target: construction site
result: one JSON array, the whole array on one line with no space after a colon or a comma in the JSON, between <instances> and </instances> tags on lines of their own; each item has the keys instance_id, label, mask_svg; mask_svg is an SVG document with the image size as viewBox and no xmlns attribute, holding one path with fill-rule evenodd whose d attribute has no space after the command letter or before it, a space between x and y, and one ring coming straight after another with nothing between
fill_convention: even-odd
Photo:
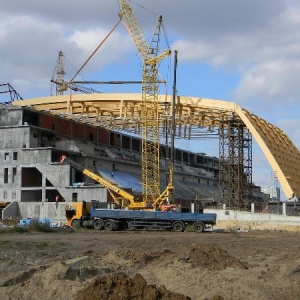
<instances>
[{"instance_id":1,"label":"construction site","mask_svg":"<svg viewBox=\"0 0 300 300\"><path fill-rule=\"evenodd\" d=\"M252 183L252 143L256 142L264 153L278 182L278 187L288 200L297 201L299 193L299 150L282 130L232 102L177 95L176 84L177 52L169 49L160 50L160 42L163 25L162 16L158 18L151 41L147 41L140 25L128 2L120 1L120 20L70 80L65 81L64 54L59 52L54 74L50 81L55 85L56 95L42 98L23 99L10 84L1 84L1 93L7 95L7 101L1 105L0 131L2 139L1 152L3 181L0 185L2 192L2 218L32 218L49 217L64 220L64 205L51 209L51 202L76 202L98 200L104 209L124 195L119 195L112 190L122 188L149 206L165 203L178 205L187 212L193 202L223 206L232 209L250 211L251 203L268 202L272 197L261 192L261 188ZM135 43L143 65L141 82L124 81L94 82L75 81L78 75L120 23L124 24ZM175 140L210 139L219 139L219 158L200 151L193 152L175 147ZM173 94L164 96L158 93L160 85L166 81L158 78L160 62L170 55L174 55ZM122 94L99 93L86 85L91 84L114 84L137 83L141 85L141 94L126 93ZM111 183L113 187L108 189L102 182L67 164L59 163L63 154L86 169Z\"/></svg>"},{"instance_id":2,"label":"construction site","mask_svg":"<svg viewBox=\"0 0 300 300\"><path fill-rule=\"evenodd\" d=\"M54 74L50 81L55 88L55 95L25 99L8 83L0 84L0 93L8 98L0 106L0 177L0 220L7 221L48 219L57 226L54 234L46 234L1 236L1 269L11 267L11 272L0 277L0 297L4 299L146 299L299 299L299 269L285 253L287 241L297 252L299 245L296 235L299 231L300 153L296 146L281 129L233 102L197 97L178 95L176 87L177 52L170 49L161 50L162 16L158 18L151 41L146 40L141 26L127 0L120 0L120 20L70 80L65 77L64 53L59 51ZM142 77L140 81L76 81L77 76L118 26L123 23L135 44L142 63ZM253 142L258 144L269 163L277 183L277 198L265 193L253 181ZM166 82L158 77L160 63L171 55L173 59L173 94L161 94L158 87ZM101 93L87 86L101 84L140 84L142 93ZM219 157L201 151L201 140L218 140ZM195 152L175 146L178 140L199 140L199 150ZM157 215L147 222L136 219L153 213ZM161 217L173 214L181 214L175 221ZM21 271L13 263L18 255L18 264L24 267ZM203 214L203 219L182 216ZM48 281L55 282L56 289L47 287ZM287 201L280 202L281 191ZM277 254L267 256L266 249ZM283 275L286 279L279 284Z\"/></svg>"}]
</instances>

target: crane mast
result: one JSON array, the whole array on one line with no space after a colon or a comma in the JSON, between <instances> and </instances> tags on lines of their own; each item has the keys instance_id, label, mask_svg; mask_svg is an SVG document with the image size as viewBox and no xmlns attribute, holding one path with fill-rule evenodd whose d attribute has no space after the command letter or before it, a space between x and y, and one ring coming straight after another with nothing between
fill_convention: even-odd
<instances>
[{"instance_id":1,"label":"crane mast","mask_svg":"<svg viewBox=\"0 0 300 300\"><path fill-rule=\"evenodd\" d=\"M63 94L66 89L64 85L63 87L65 71L64 68L64 56L62 51L59 51L57 63L56 68L56 80L58 84L56 84L56 95L63 95Z\"/></svg>"},{"instance_id":2,"label":"crane mast","mask_svg":"<svg viewBox=\"0 0 300 300\"><path fill-rule=\"evenodd\" d=\"M137 47L138 51L143 63L142 90L141 113L142 137L142 177L143 199L145 203L156 203L157 199L161 199L160 190L160 184L159 151L160 144L159 139L159 115L158 110L159 106L158 99L158 64L167 56L172 52L168 50L158 55L158 50L160 35L160 29L162 21L162 17L160 15L150 44L147 43L145 36L135 16L133 11L126 0L120 0L120 7L121 11L120 16L125 26L131 35ZM164 198L167 194L165 190Z\"/></svg>"}]
</instances>

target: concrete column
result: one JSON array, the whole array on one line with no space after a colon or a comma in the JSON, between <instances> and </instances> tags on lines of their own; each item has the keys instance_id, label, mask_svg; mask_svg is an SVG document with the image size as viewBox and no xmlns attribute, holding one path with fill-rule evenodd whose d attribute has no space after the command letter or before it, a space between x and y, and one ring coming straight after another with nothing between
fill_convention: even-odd
<instances>
[{"instance_id":1,"label":"concrete column","mask_svg":"<svg viewBox=\"0 0 300 300\"><path fill-rule=\"evenodd\" d=\"M255 204L253 203L251 203L251 213L254 213L255 211Z\"/></svg>"},{"instance_id":2,"label":"concrete column","mask_svg":"<svg viewBox=\"0 0 300 300\"><path fill-rule=\"evenodd\" d=\"M191 203L191 213L194 213L195 211L194 206L196 205L193 203Z\"/></svg>"},{"instance_id":3,"label":"concrete column","mask_svg":"<svg viewBox=\"0 0 300 300\"><path fill-rule=\"evenodd\" d=\"M282 202L282 215L286 216L286 205L287 203L286 202Z\"/></svg>"},{"instance_id":4,"label":"concrete column","mask_svg":"<svg viewBox=\"0 0 300 300\"><path fill-rule=\"evenodd\" d=\"M75 181L75 170L73 167L71 170L71 185L73 185Z\"/></svg>"},{"instance_id":5,"label":"concrete column","mask_svg":"<svg viewBox=\"0 0 300 300\"><path fill-rule=\"evenodd\" d=\"M226 204L224 202L223 206L223 210L226 210Z\"/></svg>"},{"instance_id":6,"label":"concrete column","mask_svg":"<svg viewBox=\"0 0 300 300\"><path fill-rule=\"evenodd\" d=\"M43 171L42 176L42 197L41 201L44 202L45 202L46 196L46 177Z\"/></svg>"},{"instance_id":7,"label":"concrete column","mask_svg":"<svg viewBox=\"0 0 300 300\"><path fill-rule=\"evenodd\" d=\"M45 201L42 201L41 205L40 206L40 216L38 217L42 218L46 218L47 215L46 210Z\"/></svg>"}]
</instances>

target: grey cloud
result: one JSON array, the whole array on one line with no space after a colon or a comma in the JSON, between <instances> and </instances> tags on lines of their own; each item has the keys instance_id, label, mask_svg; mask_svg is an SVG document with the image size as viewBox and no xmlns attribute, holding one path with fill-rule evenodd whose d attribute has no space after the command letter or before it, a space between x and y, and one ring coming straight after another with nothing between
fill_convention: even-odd
<instances>
[{"instance_id":1,"label":"grey cloud","mask_svg":"<svg viewBox=\"0 0 300 300\"><path fill-rule=\"evenodd\" d=\"M200 0L156 0L152 1L136 0L130 2L142 27L148 36L152 34L157 15L162 13L169 38L175 47L179 45L180 61L203 62L218 68L225 68L241 74L242 80L235 94L235 98L247 99L262 95L266 97L274 97L265 86L257 90L252 89L256 79L255 74L263 74L263 64L277 60L282 57L291 64L300 57L298 38L299 26L295 21L288 19L287 6L286 2L282 0L263 1L259 0ZM46 77L46 71L53 70L56 54L60 50L64 50L70 58L77 66L81 64L87 53L68 38L77 30L83 32L98 28L108 32L118 19L118 0L99 0L79 1L69 0L59 1L15 0L4 2L1 7L0 17L0 38L2 58L1 66L7 66L0 79L6 81L15 76L22 78L26 77L37 78ZM131 38L121 25L118 29L119 36L110 46L112 50L121 49L113 58L117 61L128 53ZM284 94L293 80L281 85L280 95ZM277 77L277 81L281 81L280 74L287 76L284 69ZM25 18L30 18L31 23L24 22ZM272 78L268 77L265 81L272 83ZM272 76L265 71L264 76ZM1 30L5 32L5 36L1 35ZM110 54L100 53L105 57ZM10 22L17 19L15 23Z\"/></svg>"}]
</instances>

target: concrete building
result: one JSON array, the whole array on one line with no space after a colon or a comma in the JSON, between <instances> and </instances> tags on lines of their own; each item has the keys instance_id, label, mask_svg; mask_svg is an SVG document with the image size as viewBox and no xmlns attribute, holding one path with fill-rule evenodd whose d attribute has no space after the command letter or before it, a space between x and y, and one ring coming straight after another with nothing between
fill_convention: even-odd
<instances>
[{"instance_id":1,"label":"concrete building","mask_svg":"<svg viewBox=\"0 0 300 300\"><path fill-rule=\"evenodd\" d=\"M56 196L65 201L99 200L105 208L110 198L107 190L70 166L61 164L59 159L63 153L81 165L105 176L114 173L110 180L122 187L133 190L136 194L141 192L141 142L139 138L108 130L76 120L54 115L24 107L2 106L0 112L0 162L2 167L0 171L0 203L27 203L31 202L38 203L55 202ZM210 157L203 153L197 154L175 148L175 172L174 176L175 196L176 201L199 199L218 199L218 158ZM162 145L161 150L161 184L163 188L166 182L165 169L165 155L166 149ZM134 178L126 185L124 178ZM18 215L18 210L14 208L14 214Z\"/></svg>"},{"instance_id":2,"label":"concrete building","mask_svg":"<svg viewBox=\"0 0 300 300\"><path fill-rule=\"evenodd\" d=\"M274 187L264 187L262 188L262 192L266 194L269 194L271 199L276 201L280 201L280 188L278 187L272 186Z\"/></svg>"}]
</instances>

